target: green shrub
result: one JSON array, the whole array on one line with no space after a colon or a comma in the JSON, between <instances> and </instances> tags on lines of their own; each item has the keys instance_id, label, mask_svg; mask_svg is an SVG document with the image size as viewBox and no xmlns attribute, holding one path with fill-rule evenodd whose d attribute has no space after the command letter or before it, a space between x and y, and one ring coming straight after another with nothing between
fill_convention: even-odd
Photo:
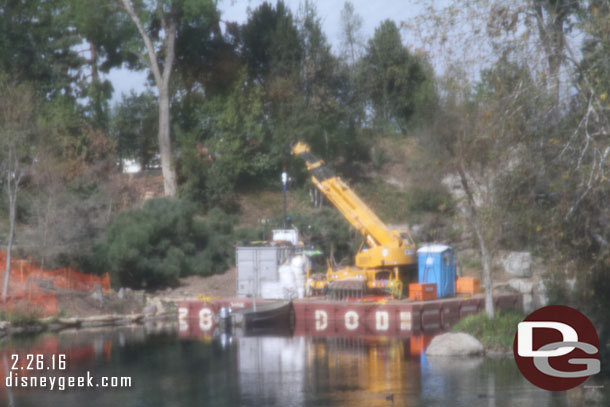
<instances>
[{"instance_id":1,"label":"green shrub","mask_svg":"<svg viewBox=\"0 0 610 407\"><path fill-rule=\"evenodd\" d=\"M385 151L382 147L378 145L374 145L372 148L371 153L371 162L374 168L378 170L382 168L384 164L388 161L388 157L386 152Z\"/></svg>"},{"instance_id":2,"label":"green shrub","mask_svg":"<svg viewBox=\"0 0 610 407\"><path fill-rule=\"evenodd\" d=\"M235 191L235 179L229 175L229 171L225 171L222 166L214 165L208 161L206 157L199 157L195 146L192 144L178 162L178 166L180 182L180 196L186 199L197 203L200 208L207 209L215 207L221 207L230 212L236 212L238 208L237 197Z\"/></svg>"},{"instance_id":3,"label":"green shrub","mask_svg":"<svg viewBox=\"0 0 610 407\"><path fill-rule=\"evenodd\" d=\"M411 187L405 190L385 182L381 177L367 182L355 184L353 189L372 210L386 223L421 222L422 214L426 213L441 214L445 216L452 213L455 205L450 194L444 186L440 185L421 187Z\"/></svg>"},{"instance_id":4,"label":"green shrub","mask_svg":"<svg viewBox=\"0 0 610 407\"><path fill-rule=\"evenodd\" d=\"M361 240L360 234L350 232L350 225L341 214L334 208L325 206L317 209L311 212L295 212L289 213L293 224L300 230L301 236L305 243L312 245L322 250L326 256L330 256L331 246L334 253L334 257L337 262L345 261L349 264L353 262L353 259Z\"/></svg>"},{"instance_id":5,"label":"green shrub","mask_svg":"<svg viewBox=\"0 0 610 407\"><path fill-rule=\"evenodd\" d=\"M39 321L40 315L35 311L25 307L21 307L15 309L11 311L0 311L0 321L6 321L11 322L12 325L17 326L27 326L35 324Z\"/></svg>"},{"instance_id":6,"label":"green shrub","mask_svg":"<svg viewBox=\"0 0 610 407\"><path fill-rule=\"evenodd\" d=\"M458 322L452 329L453 332L464 332L472 335L478 339L487 348L510 350L512 346L518 323L522 321L526 315L519 311L512 310L508 311L498 311L493 319L489 319L484 312L474 315L469 315Z\"/></svg>"},{"instance_id":7,"label":"green shrub","mask_svg":"<svg viewBox=\"0 0 610 407\"><path fill-rule=\"evenodd\" d=\"M426 212L439 213L448 212L453 209L453 201L449 192L441 185L434 185L427 187L413 187L408 190L407 195L407 204L408 208L411 213L419 213Z\"/></svg>"},{"instance_id":8,"label":"green shrub","mask_svg":"<svg viewBox=\"0 0 610 407\"><path fill-rule=\"evenodd\" d=\"M384 223L403 223L412 221L411 215L408 205L408 194L397 186L386 183L381 177L366 182L354 183L353 188L356 193L381 219Z\"/></svg>"},{"instance_id":9,"label":"green shrub","mask_svg":"<svg viewBox=\"0 0 610 407\"><path fill-rule=\"evenodd\" d=\"M196 274L207 275L225 271L233 260L232 232L235 219L214 208L204 217L196 217L196 207L192 202L167 199L155 199L147 202L143 208L127 211L120 214L113 220L106 231L104 242L96 247L91 263L100 271L110 271L114 285L136 288L151 288L177 284L179 277Z\"/></svg>"}]
</instances>

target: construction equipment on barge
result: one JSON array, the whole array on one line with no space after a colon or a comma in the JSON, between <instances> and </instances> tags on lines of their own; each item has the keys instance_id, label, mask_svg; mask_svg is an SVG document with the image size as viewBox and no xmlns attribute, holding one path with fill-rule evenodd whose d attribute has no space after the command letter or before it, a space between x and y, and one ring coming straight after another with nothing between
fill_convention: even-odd
<instances>
[{"instance_id":1,"label":"construction equipment on barge","mask_svg":"<svg viewBox=\"0 0 610 407\"><path fill-rule=\"evenodd\" d=\"M304 160L313 183L328 199L347 220L363 237L362 245L355 257L355 265L342 268L334 268L330 264L325 279L308 278L307 283L309 291L327 290L332 298L340 299L344 297L362 296L368 294L391 293L393 297L400 298L405 294L404 289L408 284L417 281L416 271L417 265L416 246L409 230L391 230L332 170L325 165L324 161L312 154L308 145L302 142L297 142L292 149L293 154Z\"/></svg>"}]
</instances>

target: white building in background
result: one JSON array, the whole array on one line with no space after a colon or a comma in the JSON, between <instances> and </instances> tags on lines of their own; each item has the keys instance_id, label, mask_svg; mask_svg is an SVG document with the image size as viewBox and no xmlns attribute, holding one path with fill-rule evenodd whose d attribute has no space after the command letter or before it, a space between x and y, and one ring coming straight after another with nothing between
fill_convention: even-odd
<instances>
[{"instance_id":1,"label":"white building in background","mask_svg":"<svg viewBox=\"0 0 610 407\"><path fill-rule=\"evenodd\" d=\"M131 174L140 172L142 169L141 164L137 161L133 159L122 159L121 161L123 172L124 173Z\"/></svg>"}]
</instances>

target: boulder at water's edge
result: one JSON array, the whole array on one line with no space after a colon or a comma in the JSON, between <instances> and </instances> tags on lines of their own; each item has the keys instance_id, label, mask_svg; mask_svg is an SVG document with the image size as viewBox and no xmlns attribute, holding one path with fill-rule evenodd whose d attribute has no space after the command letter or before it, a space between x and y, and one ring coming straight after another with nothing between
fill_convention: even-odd
<instances>
[{"instance_id":1,"label":"boulder at water's edge","mask_svg":"<svg viewBox=\"0 0 610 407\"><path fill-rule=\"evenodd\" d=\"M431 342L426 351L426 355L431 356L474 356L483 354L484 348L480 341L471 335L466 333L446 333L434 337Z\"/></svg>"}]
</instances>

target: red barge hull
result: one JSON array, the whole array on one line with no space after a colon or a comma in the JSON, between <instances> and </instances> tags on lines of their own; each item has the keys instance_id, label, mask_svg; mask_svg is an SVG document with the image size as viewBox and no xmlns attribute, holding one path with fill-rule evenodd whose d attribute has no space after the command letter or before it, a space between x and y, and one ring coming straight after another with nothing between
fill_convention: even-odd
<instances>
[{"instance_id":1,"label":"red barge hull","mask_svg":"<svg viewBox=\"0 0 610 407\"><path fill-rule=\"evenodd\" d=\"M470 297L460 297L423 301L352 302L348 301L335 301L319 299L305 299L293 300L292 305L294 312L294 335L303 336L343 337L348 336L377 336L410 337L447 329L465 316L478 313L484 310L484 296L479 295ZM248 298L223 298L210 301L193 300L178 302L179 332L180 336L193 337L211 334L215 327L214 316L223 306L238 309L251 306L253 301ZM517 294L499 294L493 297L496 309L521 309L521 297ZM256 304L265 304L262 300Z\"/></svg>"}]
</instances>

